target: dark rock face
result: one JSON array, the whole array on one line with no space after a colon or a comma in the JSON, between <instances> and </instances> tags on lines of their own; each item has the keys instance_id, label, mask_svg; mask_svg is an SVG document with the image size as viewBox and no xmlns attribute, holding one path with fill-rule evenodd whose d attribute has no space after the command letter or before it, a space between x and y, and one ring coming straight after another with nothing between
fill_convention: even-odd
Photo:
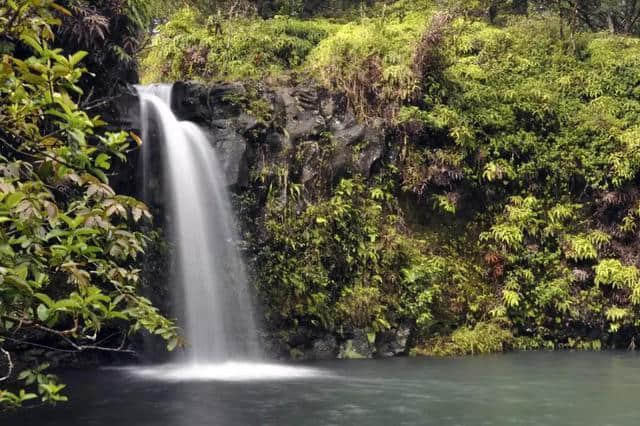
<instances>
[{"instance_id":1,"label":"dark rock face","mask_svg":"<svg viewBox=\"0 0 640 426\"><path fill-rule=\"evenodd\" d=\"M247 141L230 126L225 123L214 122L210 128L211 139L218 153L222 166L226 173L227 181L229 185L239 185L245 188L248 184L248 171L249 165L246 160L246 155L248 147Z\"/></svg>"},{"instance_id":2,"label":"dark rock face","mask_svg":"<svg viewBox=\"0 0 640 426\"><path fill-rule=\"evenodd\" d=\"M265 88L250 91L239 83L208 86L186 82L178 82L173 85L172 107L179 118L195 122L208 129L212 135L212 142L220 155L230 186L246 188L249 183L251 170L275 162L291 162L291 158L297 157L299 164L292 165L304 185L317 177L320 147L331 145L331 153L327 159L332 177L336 178L353 173L369 176L375 163L383 158L385 150L385 136L380 121L367 126L357 123L353 114L345 108L343 100L317 88L308 86Z\"/></svg>"},{"instance_id":3,"label":"dark rock face","mask_svg":"<svg viewBox=\"0 0 640 426\"><path fill-rule=\"evenodd\" d=\"M272 335L266 334L262 336L263 345L268 356L275 359L318 360L335 359L360 359L385 358L406 355L410 346L411 328L408 324L388 331L375 333L360 329L353 329L336 334L332 334L305 327L300 327L293 333L279 332Z\"/></svg>"},{"instance_id":4,"label":"dark rock face","mask_svg":"<svg viewBox=\"0 0 640 426\"><path fill-rule=\"evenodd\" d=\"M337 347L336 338L329 333L321 338L314 341L312 345L310 353L307 359L320 360L327 360L336 358L337 351Z\"/></svg>"},{"instance_id":5,"label":"dark rock face","mask_svg":"<svg viewBox=\"0 0 640 426\"><path fill-rule=\"evenodd\" d=\"M377 356L382 357L390 357L407 354L411 333L411 328L407 325L406 325L385 332L379 333L376 337L375 343Z\"/></svg>"}]
</instances>

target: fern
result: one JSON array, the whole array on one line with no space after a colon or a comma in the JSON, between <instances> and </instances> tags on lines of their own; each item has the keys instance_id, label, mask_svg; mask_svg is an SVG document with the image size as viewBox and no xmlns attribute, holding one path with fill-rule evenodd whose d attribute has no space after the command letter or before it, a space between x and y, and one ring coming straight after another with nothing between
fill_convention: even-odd
<instances>
[{"instance_id":1,"label":"fern","mask_svg":"<svg viewBox=\"0 0 640 426\"><path fill-rule=\"evenodd\" d=\"M505 303L507 307L514 308L519 306L521 298L519 294L515 291L504 289L502 292L502 296Z\"/></svg>"}]
</instances>

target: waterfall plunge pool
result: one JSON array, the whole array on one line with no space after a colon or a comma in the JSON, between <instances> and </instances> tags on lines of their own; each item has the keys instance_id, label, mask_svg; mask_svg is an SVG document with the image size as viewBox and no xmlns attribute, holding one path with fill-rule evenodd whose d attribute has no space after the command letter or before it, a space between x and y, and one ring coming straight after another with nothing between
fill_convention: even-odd
<instances>
[{"instance_id":1,"label":"waterfall plunge pool","mask_svg":"<svg viewBox=\"0 0 640 426\"><path fill-rule=\"evenodd\" d=\"M444 359L404 358L380 360L336 361L290 365L274 365L291 370L276 377L255 379L246 374L242 380L227 380L219 375L216 380L186 380L172 380L170 372L162 381L163 368L140 375L135 368L61 372L61 377L68 383L70 402L54 407L44 407L10 413L0 414L0 424L15 426L112 426L319 425L596 425L636 426L640 419L640 356L632 353L531 352L489 356ZM234 363L235 368L242 369L242 364Z\"/></svg>"}]
</instances>

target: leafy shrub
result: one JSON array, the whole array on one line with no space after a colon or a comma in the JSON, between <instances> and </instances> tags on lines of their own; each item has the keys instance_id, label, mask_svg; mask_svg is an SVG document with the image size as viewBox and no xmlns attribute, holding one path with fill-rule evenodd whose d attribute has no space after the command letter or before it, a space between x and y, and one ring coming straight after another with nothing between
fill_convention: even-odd
<instances>
[{"instance_id":1,"label":"leafy shrub","mask_svg":"<svg viewBox=\"0 0 640 426\"><path fill-rule=\"evenodd\" d=\"M484 322L480 322L472 328L464 326L457 329L449 337L437 337L427 341L425 345L417 347L412 353L415 355L445 356L477 355L501 352L511 347L513 340L513 336L511 332L494 323Z\"/></svg>"},{"instance_id":2,"label":"leafy shrub","mask_svg":"<svg viewBox=\"0 0 640 426\"><path fill-rule=\"evenodd\" d=\"M584 330L599 330L601 334L618 331L638 323L633 275L636 266L608 263L606 259L615 244L621 254L620 230L635 227L635 200L634 192L627 189L637 177L634 131L640 105L634 91L640 47L637 40L608 35L583 33L574 35L575 45L571 47L551 29L541 30L548 22L542 19L516 20L502 29L481 22L459 19L454 21L445 52L450 63L438 79L442 93L426 97L424 106L406 108L399 116L402 120L423 122L423 132L437 138L439 146L411 146L414 158L426 158L428 165L416 170L406 169L405 188L426 197L431 194L442 208L451 212L465 209L465 200L473 200L477 224L491 223L479 236L485 244L488 281L499 300L489 313L514 326L516 334L550 338L561 345L582 341ZM442 180L446 185L434 184L432 168L438 166L433 154L444 150L458 154L458 161L440 165L459 170L462 175L458 180ZM451 191L452 184L459 195L456 204L448 204L443 190ZM594 194L607 194L605 205ZM599 283L605 283L612 288L601 288ZM584 329L571 329L579 323Z\"/></svg>"},{"instance_id":3,"label":"leafy shrub","mask_svg":"<svg viewBox=\"0 0 640 426\"><path fill-rule=\"evenodd\" d=\"M412 12L400 19L389 17L373 18L347 24L318 45L309 56L306 69L316 78L326 86L346 93L357 112L363 117L379 114L386 108L396 106L400 102L411 100L416 93L419 81L412 68L415 47L428 21L428 16L421 12Z\"/></svg>"},{"instance_id":4,"label":"leafy shrub","mask_svg":"<svg viewBox=\"0 0 640 426\"><path fill-rule=\"evenodd\" d=\"M301 213L295 213L299 208L297 200L292 198L285 205L280 201L274 186L269 204L266 226L267 236L259 253L261 272L260 287L273 322L289 324L302 323L335 330L343 326L380 330L388 329L396 320L395 312L402 306L413 306L407 315L428 318L437 292L434 276L418 265L426 262L421 252L397 231L401 222L397 208L390 200L387 186L381 183L368 189L360 178L341 181L330 197L306 206ZM419 283L420 289L413 287Z\"/></svg>"},{"instance_id":5,"label":"leafy shrub","mask_svg":"<svg viewBox=\"0 0 640 426\"><path fill-rule=\"evenodd\" d=\"M127 335L143 329L166 338L171 349L178 344L177 328L139 292L140 271L137 266L147 242L139 225L151 218L146 205L131 197L117 194L109 184L108 173L114 161L125 161L127 151L138 137L132 133L103 131L104 122L78 106L78 100L83 91L77 84L86 70L79 64L88 53L81 51L65 56L60 48L55 48L53 28L59 23L54 11L69 12L49 0L16 0L0 7L0 39L21 41L22 45L12 45L3 56L0 71L0 266L0 357L3 362L0 383L10 380L20 382L15 391L0 389L0 408L13 408L36 398L48 403L66 401L61 392L65 386L44 371L47 365L14 367L11 352L16 345L33 344L33 336L43 335L50 340L51 351L78 352L93 350L115 352L126 351ZM101 333L109 327L113 330L106 337ZM32 387L35 392L27 392L21 385Z\"/></svg>"},{"instance_id":6,"label":"leafy shrub","mask_svg":"<svg viewBox=\"0 0 640 426\"><path fill-rule=\"evenodd\" d=\"M230 80L263 77L299 67L314 47L334 30L335 25L326 21L314 20L304 21L291 18L279 18L267 20L242 18L221 21L219 33L215 26L208 25L203 16L193 9L185 8L177 12L169 22L160 26L154 38L149 52L142 60L143 82L172 81L180 79L197 79L206 81L218 79L226 79Z\"/></svg>"}]
</instances>

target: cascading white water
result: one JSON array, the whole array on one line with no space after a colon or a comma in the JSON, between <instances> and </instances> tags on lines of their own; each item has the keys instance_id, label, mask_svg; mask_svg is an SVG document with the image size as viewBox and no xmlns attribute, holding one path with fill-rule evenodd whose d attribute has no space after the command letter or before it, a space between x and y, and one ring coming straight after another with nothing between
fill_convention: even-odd
<instances>
[{"instance_id":1,"label":"cascading white water","mask_svg":"<svg viewBox=\"0 0 640 426\"><path fill-rule=\"evenodd\" d=\"M193 123L178 120L170 108L171 85L155 85L137 88L140 96L143 143L143 197L149 195L147 188L152 180L151 151L161 146L165 213L168 217L169 235L175 246L175 270L172 275L174 289L180 289L174 300L180 300L181 309L176 310L181 318L187 340L186 358L176 364L134 369L134 374L147 378L166 380L222 380L226 381L291 379L317 377L322 374L320 370L259 362L259 348L244 263L237 247L237 236L224 175L206 133ZM151 130L152 126L156 129L156 135Z\"/></svg>"},{"instance_id":2,"label":"cascading white water","mask_svg":"<svg viewBox=\"0 0 640 426\"><path fill-rule=\"evenodd\" d=\"M237 239L225 177L206 134L194 123L177 120L170 107L171 86L159 85L139 88L143 126L143 157L150 158L144 151L157 148L152 145L160 143L162 151L162 167L168 202L165 207L170 219L170 237L175 245L177 270L173 274L173 285L182 291L183 307L180 311L187 340L187 357L190 362L198 364L244 359L257 359L258 349L251 299L248 293L245 267L236 244ZM152 121L157 125L159 141L151 141L149 127Z\"/></svg>"}]
</instances>

